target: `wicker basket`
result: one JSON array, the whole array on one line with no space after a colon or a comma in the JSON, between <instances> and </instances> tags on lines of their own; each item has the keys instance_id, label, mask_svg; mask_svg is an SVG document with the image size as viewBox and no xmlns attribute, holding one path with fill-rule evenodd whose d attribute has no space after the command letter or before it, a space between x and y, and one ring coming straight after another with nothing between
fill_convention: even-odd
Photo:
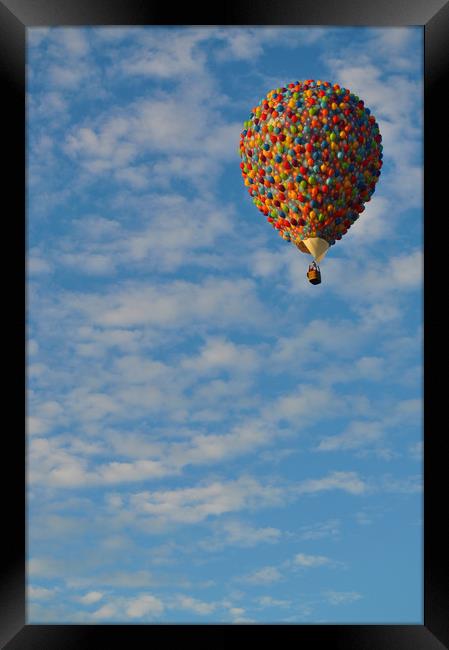
<instances>
[{"instance_id":1,"label":"wicker basket","mask_svg":"<svg viewBox=\"0 0 449 650\"><path fill-rule=\"evenodd\" d=\"M321 283L321 274L319 270L315 269L312 269L307 272L307 276L310 282L315 285Z\"/></svg>"}]
</instances>

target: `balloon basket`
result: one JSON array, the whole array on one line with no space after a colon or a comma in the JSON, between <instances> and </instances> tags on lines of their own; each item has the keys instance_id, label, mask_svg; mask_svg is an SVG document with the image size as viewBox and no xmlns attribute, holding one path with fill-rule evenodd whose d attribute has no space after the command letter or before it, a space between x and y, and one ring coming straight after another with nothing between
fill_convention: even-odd
<instances>
[{"instance_id":1,"label":"balloon basket","mask_svg":"<svg viewBox=\"0 0 449 650\"><path fill-rule=\"evenodd\" d=\"M319 270L315 269L307 271L307 276L308 278L310 283L315 285L321 283L321 274Z\"/></svg>"}]
</instances>

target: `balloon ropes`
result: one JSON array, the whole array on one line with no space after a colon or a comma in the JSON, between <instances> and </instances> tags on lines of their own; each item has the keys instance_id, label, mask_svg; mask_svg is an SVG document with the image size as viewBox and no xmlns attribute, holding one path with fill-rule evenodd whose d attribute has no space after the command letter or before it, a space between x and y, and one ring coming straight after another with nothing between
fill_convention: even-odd
<instances>
[{"instance_id":1,"label":"balloon ropes","mask_svg":"<svg viewBox=\"0 0 449 650\"><path fill-rule=\"evenodd\" d=\"M251 112L240 137L240 151L242 176L254 203L284 240L292 243L302 252L310 255L314 258L307 275L313 285L322 282L318 264L324 257L330 247L343 237L365 209L364 204L370 200L381 172L382 162L382 140L376 120L362 100L347 89L326 81L307 80L270 91Z\"/></svg>"}]
</instances>

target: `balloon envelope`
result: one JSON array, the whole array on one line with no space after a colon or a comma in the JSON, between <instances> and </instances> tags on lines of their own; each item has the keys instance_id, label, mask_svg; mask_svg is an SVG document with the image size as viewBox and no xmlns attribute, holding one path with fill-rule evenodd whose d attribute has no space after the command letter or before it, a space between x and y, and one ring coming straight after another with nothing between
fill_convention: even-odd
<instances>
[{"instance_id":1,"label":"balloon envelope","mask_svg":"<svg viewBox=\"0 0 449 650\"><path fill-rule=\"evenodd\" d=\"M382 165L382 140L377 122L362 100L349 90L326 81L307 80L270 91L251 112L240 137L241 170L245 185L256 206L283 238L320 261L330 247L345 234L363 211L365 203L370 200L379 178Z\"/></svg>"}]
</instances>

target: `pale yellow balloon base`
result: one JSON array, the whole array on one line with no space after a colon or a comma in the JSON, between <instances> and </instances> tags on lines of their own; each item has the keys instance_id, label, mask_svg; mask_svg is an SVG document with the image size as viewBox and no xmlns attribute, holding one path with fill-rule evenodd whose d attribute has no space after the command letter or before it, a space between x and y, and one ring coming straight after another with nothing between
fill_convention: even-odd
<instances>
[{"instance_id":1,"label":"pale yellow balloon base","mask_svg":"<svg viewBox=\"0 0 449 650\"><path fill-rule=\"evenodd\" d=\"M326 254L329 247L328 242L321 238L317 237L313 237L298 242L296 245L299 250L304 253L312 255L315 260L320 263Z\"/></svg>"}]
</instances>

